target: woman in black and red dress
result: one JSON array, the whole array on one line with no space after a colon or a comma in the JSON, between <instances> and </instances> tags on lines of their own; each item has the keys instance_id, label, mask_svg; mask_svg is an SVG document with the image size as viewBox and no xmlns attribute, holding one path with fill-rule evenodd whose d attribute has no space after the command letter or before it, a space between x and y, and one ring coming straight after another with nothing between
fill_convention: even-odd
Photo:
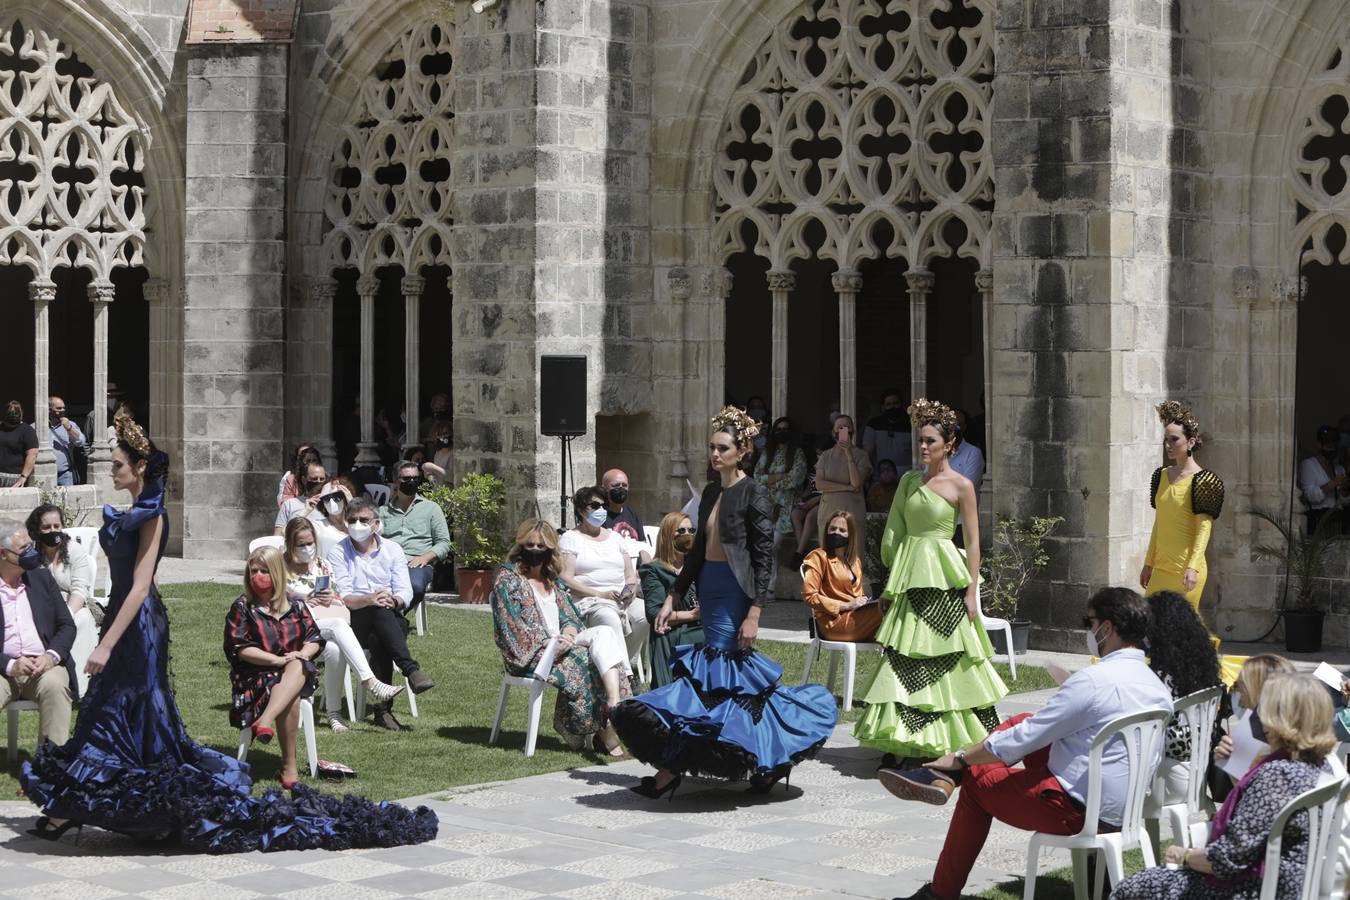
<instances>
[{"instance_id":1,"label":"woman in black and red dress","mask_svg":"<svg viewBox=\"0 0 1350 900\"><path fill-rule=\"evenodd\" d=\"M233 603L227 615L224 636L224 652L230 661L233 696L229 722L237 728L251 727L254 739L268 744L276 735L280 740L282 760L281 784L288 789L298 781L296 750L300 699L312 696L317 686L317 669L313 660L325 644L306 605L287 596L284 560L279 550L262 547L251 554L247 562L244 594Z\"/></svg>"}]
</instances>

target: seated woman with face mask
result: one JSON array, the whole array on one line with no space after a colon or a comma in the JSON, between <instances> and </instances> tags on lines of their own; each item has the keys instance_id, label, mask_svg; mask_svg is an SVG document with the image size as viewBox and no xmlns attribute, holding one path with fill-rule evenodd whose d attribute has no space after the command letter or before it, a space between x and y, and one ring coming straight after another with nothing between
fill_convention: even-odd
<instances>
[{"instance_id":1,"label":"seated woman with face mask","mask_svg":"<svg viewBox=\"0 0 1350 900\"><path fill-rule=\"evenodd\" d=\"M832 515L826 526L824 547L813 550L803 562L803 600L813 611L817 632L822 639L837 641L871 641L881 623L880 605L868 598L861 563L862 532L850 511L838 511Z\"/></svg>"}]
</instances>

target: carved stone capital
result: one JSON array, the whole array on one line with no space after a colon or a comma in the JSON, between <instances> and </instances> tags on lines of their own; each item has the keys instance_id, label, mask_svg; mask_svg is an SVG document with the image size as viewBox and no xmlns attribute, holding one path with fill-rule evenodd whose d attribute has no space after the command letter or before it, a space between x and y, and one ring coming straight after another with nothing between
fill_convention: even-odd
<instances>
[{"instance_id":1,"label":"carved stone capital","mask_svg":"<svg viewBox=\"0 0 1350 900\"><path fill-rule=\"evenodd\" d=\"M87 290L88 298L92 303L99 304L111 304L115 299L115 287L112 283L106 282L93 282L88 285Z\"/></svg>"},{"instance_id":2,"label":"carved stone capital","mask_svg":"<svg viewBox=\"0 0 1350 900\"><path fill-rule=\"evenodd\" d=\"M1260 286L1260 275L1257 269L1250 267L1238 267L1233 270L1232 281L1233 298L1237 301L1249 304L1258 301Z\"/></svg>"},{"instance_id":3,"label":"carved stone capital","mask_svg":"<svg viewBox=\"0 0 1350 900\"><path fill-rule=\"evenodd\" d=\"M28 287L29 297L36 304L46 304L55 301L57 288L54 282L45 279L31 281Z\"/></svg>"},{"instance_id":4,"label":"carved stone capital","mask_svg":"<svg viewBox=\"0 0 1350 900\"><path fill-rule=\"evenodd\" d=\"M672 299L678 302L688 301L692 294L691 276L685 267L674 267L667 271L667 279Z\"/></svg>"},{"instance_id":5,"label":"carved stone capital","mask_svg":"<svg viewBox=\"0 0 1350 900\"><path fill-rule=\"evenodd\" d=\"M420 298L426 287L426 278L419 276L410 275L404 276L401 280L401 293L406 297L415 296Z\"/></svg>"},{"instance_id":6,"label":"carved stone capital","mask_svg":"<svg viewBox=\"0 0 1350 900\"><path fill-rule=\"evenodd\" d=\"M330 279L313 279L307 285L307 296L310 302L317 306L326 306L331 304L337 293L337 283Z\"/></svg>"},{"instance_id":7,"label":"carved stone capital","mask_svg":"<svg viewBox=\"0 0 1350 900\"><path fill-rule=\"evenodd\" d=\"M934 285L935 277L931 271L924 269L914 269L906 272L905 277L911 294L925 294L930 293Z\"/></svg>"},{"instance_id":8,"label":"carved stone capital","mask_svg":"<svg viewBox=\"0 0 1350 900\"><path fill-rule=\"evenodd\" d=\"M143 290L144 297L151 306L162 306L167 300L170 292L168 284L161 278L150 278L144 283Z\"/></svg>"},{"instance_id":9,"label":"carved stone capital","mask_svg":"<svg viewBox=\"0 0 1350 900\"><path fill-rule=\"evenodd\" d=\"M851 270L835 272L832 276L832 285L837 293L858 293L863 287L863 277L861 273Z\"/></svg>"},{"instance_id":10,"label":"carved stone capital","mask_svg":"<svg viewBox=\"0 0 1350 900\"><path fill-rule=\"evenodd\" d=\"M769 290L774 292L783 291L791 292L795 287L795 273L789 270L770 270L766 275Z\"/></svg>"},{"instance_id":11,"label":"carved stone capital","mask_svg":"<svg viewBox=\"0 0 1350 900\"><path fill-rule=\"evenodd\" d=\"M378 292L380 283L378 278L372 275L366 275L359 278L356 283L356 289L359 297L374 297Z\"/></svg>"},{"instance_id":12,"label":"carved stone capital","mask_svg":"<svg viewBox=\"0 0 1350 900\"><path fill-rule=\"evenodd\" d=\"M991 293L993 289L993 272L989 269L981 269L975 273L975 282L977 290L986 294Z\"/></svg>"},{"instance_id":13,"label":"carved stone capital","mask_svg":"<svg viewBox=\"0 0 1350 900\"><path fill-rule=\"evenodd\" d=\"M1306 296L1307 286L1306 276L1289 276L1278 281L1275 286L1274 297L1276 302L1284 304L1295 303L1299 298L1301 285L1302 293Z\"/></svg>"},{"instance_id":14,"label":"carved stone capital","mask_svg":"<svg viewBox=\"0 0 1350 900\"><path fill-rule=\"evenodd\" d=\"M726 298L730 296L733 284L734 277L730 271L720 268L708 269L705 274L703 284L703 294L708 297Z\"/></svg>"}]
</instances>

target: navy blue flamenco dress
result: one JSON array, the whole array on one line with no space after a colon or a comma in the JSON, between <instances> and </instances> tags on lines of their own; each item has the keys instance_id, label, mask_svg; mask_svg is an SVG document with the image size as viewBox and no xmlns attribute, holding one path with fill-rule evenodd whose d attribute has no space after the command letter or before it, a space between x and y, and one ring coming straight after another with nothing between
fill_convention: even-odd
<instances>
[{"instance_id":1,"label":"navy blue flamenco dress","mask_svg":"<svg viewBox=\"0 0 1350 900\"><path fill-rule=\"evenodd\" d=\"M611 713L614 726L627 749L641 761L668 771L737 780L750 776L773 777L783 775L796 763L815 754L832 733L838 717L835 701L825 686L814 684L790 687L779 685L783 667L752 649L738 649L738 632L751 604L727 562L705 561L698 577L698 593L705 643L677 647L670 663L675 681L619 704Z\"/></svg>"},{"instance_id":2,"label":"navy blue flamenco dress","mask_svg":"<svg viewBox=\"0 0 1350 900\"><path fill-rule=\"evenodd\" d=\"M105 669L90 680L71 739L61 747L46 741L32 762L24 765L19 778L27 797L55 818L71 820L138 838L173 843L208 853L395 846L434 839L438 826L436 815L424 806L413 810L391 803L375 803L350 795L339 798L297 785L289 797L273 788L257 799L251 796L252 780L248 764L193 742L186 733L170 686L168 615L154 586L136 616L115 646ZM111 566L112 588L104 629L112 623L131 587L141 525L165 514L161 478L149 479L139 500L125 512L106 506L99 540ZM168 533L166 522L157 556L162 556Z\"/></svg>"}]
</instances>

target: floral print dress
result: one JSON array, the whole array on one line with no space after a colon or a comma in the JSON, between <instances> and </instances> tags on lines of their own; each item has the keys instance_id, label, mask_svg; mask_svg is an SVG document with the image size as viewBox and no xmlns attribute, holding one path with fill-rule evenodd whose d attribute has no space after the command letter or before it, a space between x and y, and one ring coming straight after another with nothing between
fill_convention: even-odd
<instances>
[{"instance_id":1,"label":"floral print dress","mask_svg":"<svg viewBox=\"0 0 1350 900\"><path fill-rule=\"evenodd\" d=\"M491 601L494 620L494 636L508 673L517 676L532 675L550 638L534 592L527 579L509 568L502 568L495 581ZM589 649L574 646L556 657L547 682L559 691L553 719L555 730L564 735L579 736L593 734L601 730L605 692L600 674L591 663ZM555 580L553 588L558 606L559 629L572 627L580 633L586 626L565 585ZM627 680L620 678L621 697L626 699L632 695Z\"/></svg>"},{"instance_id":2,"label":"floral print dress","mask_svg":"<svg viewBox=\"0 0 1350 900\"><path fill-rule=\"evenodd\" d=\"M775 531L780 534L792 533L791 511L799 493L807 481L808 471L805 455L799 447L780 445L771 460L762 454L755 468L754 478L766 487L775 508ZM775 486L769 487L767 479L769 475L783 475Z\"/></svg>"}]
</instances>

